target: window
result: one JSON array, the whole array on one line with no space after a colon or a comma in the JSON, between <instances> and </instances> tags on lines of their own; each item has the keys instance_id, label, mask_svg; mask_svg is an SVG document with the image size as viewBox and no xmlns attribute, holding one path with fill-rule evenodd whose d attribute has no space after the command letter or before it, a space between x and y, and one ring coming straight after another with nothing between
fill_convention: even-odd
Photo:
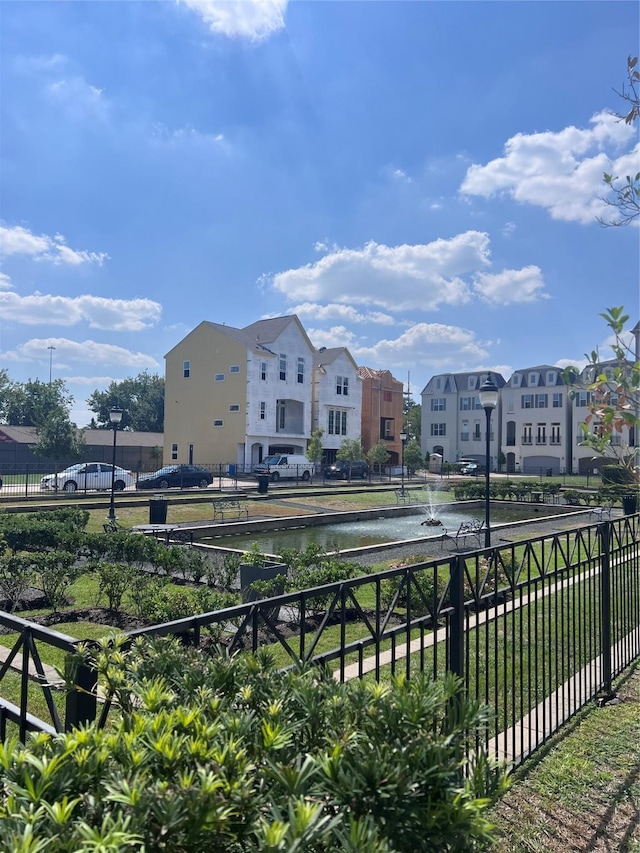
<instances>
[{"instance_id":1,"label":"window","mask_svg":"<svg viewBox=\"0 0 640 853\"><path fill-rule=\"evenodd\" d=\"M381 422L381 430L380 434L382 439L388 440L392 440L394 436L394 420L390 418L383 418Z\"/></svg>"},{"instance_id":2,"label":"window","mask_svg":"<svg viewBox=\"0 0 640 853\"><path fill-rule=\"evenodd\" d=\"M552 406L555 408L562 408L563 403L562 398L562 394L558 392L554 392L552 396Z\"/></svg>"},{"instance_id":3,"label":"window","mask_svg":"<svg viewBox=\"0 0 640 853\"><path fill-rule=\"evenodd\" d=\"M177 460L178 458L178 444L174 442L171 446L171 456L172 460Z\"/></svg>"},{"instance_id":4,"label":"window","mask_svg":"<svg viewBox=\"0 0 640 853\"><path fill-rule=\"evenodd\" d=\"M304 358L300 357L297 360L297 382L301 384L304 382L304 371L305 365Z\"/></svg>"},{"instance_id":5,"label":"window","mask_svg":"<svg viewBox=\"0 0 640 853\"><path fill-rule=\"evenodd\" d=\"M224 422L223 419L214 419L213 424L214 428L224 427L223 426Z\"/></svg>"},{"instance_id":6,"label":"window","mask_svg":"<svg viewBox=\"0 0 640 853\"><path fill-rule=\"evenodd\" d=\"M590 392L586 391L581 391L576 394L575 399L575 407L585 407L589 405L590 399Z\"/></svg>"},{"instance_id":7,"label":"window","mask_svg":"<svg viewBox=\"0 0 640 853\"><path fill-rule=\"evenodd\" d=\"M538 381L539 375L536 373L530 373L528 377L528 381L529 387L534 387L538 385Z\"/></svg>"},{"instance_id":8,"label":"window","mask_svg":"<svg viewBox=\"0 0 640 853\"><path fill-rule=\"evenodd\" d=\"M239 404L231 404L229 407L229 411L232 412L238 412L240 411L240 407Z\"/></svg>"},{"instance_id":9,"label":"window","mask_svg":"<svg viewBox=\"0 0 640 853\"><path fill-rule=\"evenodd\" d=\"M514 413L514 395L511 394L507 396L507 413Z\"/></svg>"},{"instance_id":10,"label":"window","mask_svg":"<svg viewBox=\"0 0 640 853\"><path fill-rule=\"evenodd\" d=\"M548 371L546 377L546 381L547 385L555 385L556 381L556 372L552 371Z\"/></svg>"},{"instance_id":11,"label":"window","mask_svg":"<svg viewBox=\"0 0 640 853\"><path fill-rule=\"evenodd\" d=\"M529 409L533 408L534 394L522 394L521 397L521 409Z\"/></svg>"},{"instance_id":12,"label":"window","mask_svg":"<svg viewBox=\"0 0 640 853\"><path fill-rule=\"evenodd\" d=\"M477 410L482 409L482 407L479 396L478 396L474 398L474 404L473 408Z\"/></svg>"},{"instance_id":13,"label":"window","mask_svg":"<svg viewBox=\"0 0 640 853\"><path fill-rule=\"evenodd\" d=\"M287 376L287 358L286 354L280 354L279 359L279 379L286 382Z\"/></svg>"},{"instance_id":14,"label":"window","mask_svg":"<svg viewBox=\"0 0 640 853\"><path fill-rule=\"evenodd\" d=\"M392 402L392 392L389 390L384 390L383 395L383 401L386 402Z\"/></svg>"},{"instance_id":15,"label":"window","mask_svg":"<svg viewBox=\"0 0 640 853\"><path fill-rule=\"evenodd\" d=\"M284 400L277 400L276 405L276 420L277 424L276 428L279 432L285 429L286 419L286 406Z\"/></svg>"},{"instance_id":16,"label":"window","mask_svg":"<svg viewBox=\"0 0 640 853\"><path fill-rule=\"evenodd\" d=\"M477 377L473 376L469 376L468 379L468 389L473 391L476 387L477 381Z\"/></svg>"},{"instance_id":17,"label":"window","mask_svg":"<svg viewBox=\"0 0 640 853\"><path fill-rule=\"evenodd\" d=\"M477 441L481 439L481 429L479 420L474 422L473 437L473 441Z\"/></svg>"},{"instance_id":18,"label":"window","mask_svg":"<svg viewBox=\"0 0 640 853\"><path fill-rule=\"evenodd\" d=\"M266 402L260 402L260 419L265 421L266 417Z\"/></svg>"},{"instance_id":19,"label":"window","mask_svg":"<svg viewBox=\"0 0 640 853\"><path fill-rule=\"evenodd\" d=\"M239 373L240 371L240 366L238 365L231 365L229 369L229 373Z\"/></svg>"},{"instance_id":20,"label":"window","mask_svg":"<svg viewBox=\"0 0 640 853\"><path fill-rule=\"evenodd\" d=\"M512 378L512 383L513 387L520 387L520 378L521 378L519 374L514 374Z\"/></svg>"},{"instance_id":21,"label":"window","mask_svg":"<svg viewBox=\"0 0 640 853\"><path fill-rule=\"evenodd\" d=\"M546 444L546 424L542 423L538 423L537 427L536 444Z\"/></svg>"},{"instance_id":22,"label":"window","mask_svg":"<svg viewBox=\"0 0 640 853\"><path fill-rule=\"evenodd\" d=\"M328 412L328 434L337 435L347 435L347 411L335 410L330 409Z\"/></svg>"},{"instance_id":23,"label":"window","mask_svg":"<svg viewBox=\"0 0 640 853\"><path fill-rule=\"evenodd\" d=\"M522 444L528 444L528 445L532 444L532 424L523 424Z\"/></svg>"},{"instance_id":24,"label":"window","mask_svg":"<svg viewBox=\"0 0 640 853\"><path fill-rule=\"evenodd\" d=\"M551 426L550 443L553 445L558 445L561 443L560 430L560 423L552 423Z\"/></svg>"},{"instance_id":25,"label":"window","mask_svg":"<svg viewBox=\"0 0 640 853\"><path fill-rule=\"evenodd\" d=\"M438 389L439 391L442 387L442 381L441 377L437 377L435 383L437 391Z\"/></svg>"},{"instance_id":26,"label":"window","mask_svg":"<svg viewBox=\"0 0 640 853\"><path fill-rule=\"evenodd\" d=\"M433 423L430 425L431 429L431 436L446 436L446 423Z\"/></svg>"},{"instance_id":27,"label":"window","mask_svg":"<svg viewBox=\"0 0 640 853\"><path fill-rule=\"evenodd\" d=\"M337 376L336 385L336 393L339 395L348 396L348 377Z\"/></svg>"},{"instance_id":28,"label":"window","mask_svg":"<svg viewBox=\"0 0 640 853\"><path fill-rule=\"evenodd\" d=\"M540 393L535 395L535 408L548 408L548 395L545 393Z\"/></svg>"},{"instance_id":29,"label":"window","mask_svg":"<svg viewBox=\"0 0 640 853\"><path fill-rule=\"evenodd\" d=\"M431 411L446 411L446 398L431 398Z\"/></svg>"},{"instance_id":30,"label":"window","mask_svg":"<svg viewBox=\"0 0 640 853\"><path fill-rule=\"evenodd\" d=\"M189 378L190 376L190 361L184 361L183 364L183 377L185 378Z\"/></svg>"},{"instance_id":31,"label":"window","mask_svg":"<svg viewBox=\"0 0 640 853\"><path fill-rule=\"evenodd\" d=\"M472 405L472 397L460 397L460 411L467 411L471 409Z\"/></svg>"},{"instance_id":32,"label":"window","mask_svg":"<svg viewBox=\"0 0 640 853\"><path fill-rule=\"evenodd\" d=\"M214 379L216 382L220 382L225 380L225 374L221 373L219 374L215 374Z\"/></svg>"},{"instance_id":33,"label":"window","mask_svg":"<svg viewBox=\"0 0 640 853\"><path fill-rule=\"evenodd\" d=\"M265 361L261 361L260 364L260 378L262 381L266 381L267 377L267 362Z\"/></svg>"}]
</instances>

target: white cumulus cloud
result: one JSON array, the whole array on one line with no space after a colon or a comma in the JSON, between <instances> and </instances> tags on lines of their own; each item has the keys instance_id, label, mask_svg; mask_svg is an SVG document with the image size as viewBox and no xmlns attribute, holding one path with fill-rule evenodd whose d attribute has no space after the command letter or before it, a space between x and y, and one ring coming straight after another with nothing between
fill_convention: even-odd
<instances>
[{"instance_id":1,"label":"white cumulus cloud","mask_svg":"<svg viewBox=\"0 0 640 853\"><path fill-rule=\"evenodd\" d=\"M289 300L327 301L339 303L376 305L385 310L397 312L412 309L435 310L442 304L456 305L469 301L471 294L469 286L462 277L488 267L490 263L489 237L485 232L469 231L447 239L438 239L426 244L389 246L371 241L360 249L335 248L319 260L296 269L291 269L271 276L271 285Z\"/></svg>"},{"instance_id":2,"label":"white cumulus cloud","mask_svg":"<svg viewBox=\"0 0 640 853\"><path fill-rule=\"evenodd\" d=\"M160 304L148 299L133 299L129 300L115 299L86 295L75 297L36 294L29 296L21 296L14 292L0 290L0 312L5 320L28 325L46 324L51 325L72 326L84 322L92 328L112 331L125 332L138 331L155 326L160 319L162 308Z\"/></svg>"},{"instance_id":3,"label":"white cumulus cloud","mask_svg":"<svg viewBox=\"0 0 640 853\"><path fill-rule=\"evenodd\" d=\"M0 226L0 255L6 256L13 255L23 255L30 256L37 260L45 260L57 264L79 265L86 263L95 263L101 266L109 256L105 253L71 249L66 243L65 237L59 233L52 237L45 235L36 235L28 229L21 226Z\"/></svg>"},{"instance_id":4,"label":"white cumulus cloud","mask_svg":"<svg viewBox=\"0 0 640 853\"><path fill-rule=\"evenodd\" d=\"M284 17L289 0L179 0L199 15L208 26L212 32L231 38L241 38L253 41L264 40L285 27Z\"/></svg>"},{"instance_id":5,"label":"white cumulus cloud","mask_svg":"<svg viewBox=\"0 0 640 853\"><path fill-rule=\"evenodd\" d=\"M38 362L48 358L47 348L54 346L56 370L71 364L89 365L93 368L99 365L139 370L158 367L159 363L154 357L140 352L134 352L125 348L90 340L76 341L63 338L47 338L43 339L31 339L21 344L14 350L1 354L6 361L23 361ZM80 381L76 376L73 381Z\"/></svg>"},{"instance_id":6,"label":"white cumulus cloud","mask_svg":"<svg viewBox=\"0 0 640 853\"><path fill-rule=\"evenodd\" d=\"M495 304L502 305L531 302L550 298L544 289L544 283L542 273L539 267L531 265L518 270L505 270L499 273L488 273L480 272L474 276L474 290L484 301Z\"/></svg>"},{"instance_id":7,"label":"white cumulus cloud","mask_svg":"<svg viewBox=\"0 0 640 853\"><path fill-rule=\"evenodd\" d=\"M354 307L349 305L332 303L325 305L314 303L302 303L291 307L291 313L296 315L301 319L311 318L316 321L339 320L352 323L371 323L385 325L395 325L396 321L391 315L380 312L360 312Z\"/></svg>"},{"instance_id":8,"label":"white cumulus cloud","mask_svg":"<svg viewBox=\"0 0 640 853\"><path fill-rule=\"evenodd\" d=\"M634 137L635 130L604 111L591 119L591 128L583 129L570 126L558 132L548 131L529 134L519 133L509 139L504 146L504 156L495 159L484 165L474 164L468 170L460 189L461 194L489 197L502 193L509 195L516 201L545 208L554 219L590 224L605 213L603 172L626 175L640 170L640 146L636 145L632 151L623 151Z\"/></svg>"}]
</instances>

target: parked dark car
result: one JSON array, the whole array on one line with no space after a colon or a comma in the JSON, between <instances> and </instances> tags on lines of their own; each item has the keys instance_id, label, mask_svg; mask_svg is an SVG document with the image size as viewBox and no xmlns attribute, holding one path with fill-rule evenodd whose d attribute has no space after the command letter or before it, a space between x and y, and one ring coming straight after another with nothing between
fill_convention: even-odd
<instances>
[{"instance_id":1,"label":"parked dark car","mask_svg":"<svg viewBox=\"0 0 640 853\"><path fill-rule=\"evenodd\" d=\"M136 489L164 489L172 487L183 488L197 486L204 489L213 482L213 477L210 471L202 467L188 464L167 465L154 473L141 475L138 479Z\"/></svg>"},{"instance_id":2,"label":"parked dark car","mask_svg":"<svg viewBox=\"0 0 640 853\"><path fill-rule=\"evenodd\" d=\"M339 460L326 468L325 473L325 477L329 479L348 479L359 478L364 479L369 477L369 466L365 461L359 460L346 461L344 460Z\"/></svg>"}]
</instances>

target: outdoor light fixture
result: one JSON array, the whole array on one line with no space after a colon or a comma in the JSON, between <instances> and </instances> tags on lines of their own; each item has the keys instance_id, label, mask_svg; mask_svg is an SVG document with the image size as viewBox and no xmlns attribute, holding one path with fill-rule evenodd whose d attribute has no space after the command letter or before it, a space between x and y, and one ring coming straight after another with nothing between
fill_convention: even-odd
<instances>
[{"instance_id":1,"label":"outdoor light fixture","mask_svg":"<svg viewBox=\"0 0 640 853\"><path fill-rule=\"evenodd\" d=\"M110 522L115 523L116 520L114 495L115 487L116 448L116 438L118 426L122 419L123 413L121 409L115 407L110 410L109 415L110 420L113 430L113 443L111 488L110 505L108 518Z\"/></svg>"},{"instance_id":2,"label":"outdoor light fixture","mask_svg":"<svg viewBox=\"0 0 640 853\"><path fill-rule=\"evenodd\" d=\"M490 424L493 411L497 405L499 392L498 388L493 381L490 374L481 386L479 390L479 396L481 405L485 412L486 418L486 438L485 461L485 548L489 548L491 544L490 521L490 465L491 461L490 448Z\"/></svg>"},{"instance_id":3,"label":"outdoor light fixture","mask_svg":"<svg viewBox=\"0 0 640 853\"><path fill-rule=\"evenodd\" d=\"M405 493L404 482L404 465L405 445L407 438L407 434L403 429L400 433L399 437L401 441L402 446L401 469L401 494L404 498Z\"/></svg>"}]
</instances>

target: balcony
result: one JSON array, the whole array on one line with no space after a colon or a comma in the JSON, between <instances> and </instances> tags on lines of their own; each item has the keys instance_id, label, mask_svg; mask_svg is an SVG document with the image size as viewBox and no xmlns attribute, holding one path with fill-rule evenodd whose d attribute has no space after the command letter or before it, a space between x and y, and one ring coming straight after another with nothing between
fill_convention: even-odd
<instances>
[{"instance_id":1,"label":"balcony","mask_svg":"<svg viewBox=\"0 0 640 853\"><path fill-rule=\"evenodd\" d=\"M552 445L560 445L562 442L560 436L551 436L549 442Z\"/></svg>"},{"instance_id":2,"label":"balcony","mask_svg":"<svg viewBox=\"0 0 640 853\"><path fill-rule=\"evenodd\" d=\"M522 436L521 440L521 444L526 445L531 445L532 443L532 437L530 436Z\"/></svg>"},{"instance_id":3,"label":"balcony","mask_svg":"<svg viewBox=\"0 0 640 853\"><path fill-rule=\"evenodd\" d=\"M546 437L537 436L536 441L536 445L546 445L547 443Z\"/></svg>"}]
</instances>

